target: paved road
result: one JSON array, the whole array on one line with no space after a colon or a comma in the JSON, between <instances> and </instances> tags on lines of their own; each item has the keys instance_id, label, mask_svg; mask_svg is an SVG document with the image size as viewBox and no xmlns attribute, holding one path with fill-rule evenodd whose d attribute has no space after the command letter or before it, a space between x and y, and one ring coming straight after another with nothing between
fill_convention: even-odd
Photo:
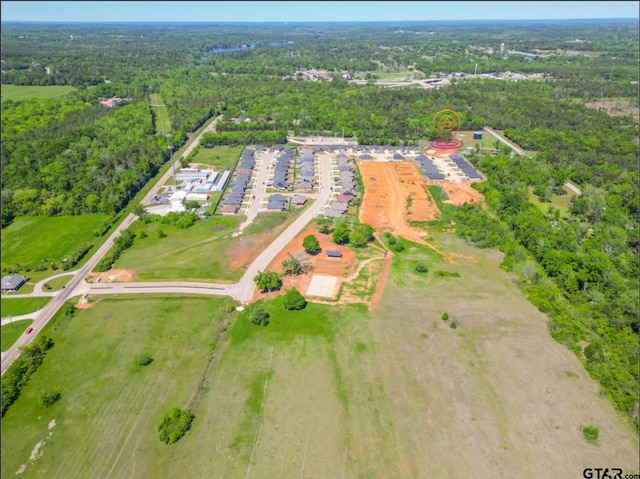
<instances>
[{"instance_id":1,"label":"paved road","mask_svg":"<svg viewBox=\"0 0 640 479\"><path fill-rule=\"evenodd\" d=\"M78 270L66 287L55 296L49 304L42 309L33 324L34 331L29 335L22 335L11 348L2 354L1 374L3 374L19 354L19 347L29 345L67 299L89 292L90 294L179 293L221 295L228 295L239 301L246 303L252 299L255 288L253 278L260 271L264 271L273 259L322 209L328 202L332 195L331 185L332 181L330 158L323 158L319 161L320 181L321 189L315 202L298 217L279 237L264 250L249 267L240 281L234 284L191 283L179 282L153 283L88 284L83 281L108 251L122 231L130 226L137 217L131 213L79 271Z\"/></svg>"},{"instance_id":2,"label":"paved road","mask_svg":"<svg viewBox=\"0 0 640 479\"><path fill-rule=\"evenodd\" d=\"M165 173L156 183L141 201L141 204L146 205L150 204L153 197L157 195L159 190L167 183L173 174L174 168L177 172L181 167L181 159L187 157L195 148L199 143L204 133L215 131L216 122L223 116L221 114L211 122L188 146L178 159L174 162L173 167L168 169Z\"/></svg>"},{"instance_id":3,"label":"paved road","mask_svg":"<svg viewBox=\"0 0 640 479\"><path fill-rule=\"evenodd\" d=\"M526 152L519 147L500 135L491 128L490 127L486 127L483 129L505 144L511 148L517 153L523 156L531 157L525 153ZM570 182L567 182L563 185L578 195L581 195L581 190Z\"/></svg>"},{"instance_id":4,"label":"paved road","mask_svg":"<svg viewBox=\"0 0 640 479\"><path fill-rule=\"evenodd\" d=\"M240 225L239 230L242 231L254 221L258 213L260 204L264 196L266 196L266 184L267 175L270 165L277 155L274 153L258 153L254 153L258 170L255 176L254 185L252 190L250 193L249 207L245 213L246 215L246 220Z\"/></svg>"},{"instance_id":5,"label":"paved road","mask_svg":"<svg viewBox=\"0 0 640 479\"><path fill-rule=\"evenodd\" d=\"M332 182L330 158L321 158L319 161L320 181L321 189L315 202L307 209L277 238L268 246L261 253L253 262L249 267L238 284L240 290L234 298L245 303L251 300L254 294L255 286L253 279L259 271L264 271L270 263L276 256L322 209L329 201L332 195L330 186Z\"/></svg>"},{"instance_id":6,"label":"paved road","mask_svg":"<svg viewBox=\"0 0 640 479\"><path fill-rule=\"evenodd\" d=\"M82 293L85 278L95 267L113 245L115 239L120 235L122 231L129 227L137 217L130 213L87 262L84 266L79 269L63 290L55 294L51 302L39 311L34 321L32 334L27 335L23 334L9 349L1 354L1 363L0 368L1 374L5 373L7 369L20 354L20 347L30 344L63 304L70 298ZM213 121L191 142L182 155L184 157L188 156L199 143L204 133L213 129L220 116ZM160 186L164 185L174 171L170 168L143 199L142 204L147 203L157 192ZM180 167L179 159L175 166Z\"/></svg>"},{"instance_id":7,"label":"paved road","mask_svg":"<svg viewBox=\"0 0 640 479\"><path fill-rule=\"evenodd\" d=\"M121 224L98 249L90 259L75 274L65 288L58 293L40 312L33 324L33 332L28 335L23 334L7 351L2 353L1 364L1 374L4 374L6 370L10 365L20 354L19 347L29 345L63 304L68 299L74 295L74 290L95 267L112 246L115 239L120 235L121 231L129 227L136 218L134 214L129 214Z\"/></svg>"},{"instance_id":8,"label":"paved road","mask_svg":"<svg viewBox=\"0 0 640 479\"><path fill-rule=\"evenodd\" d=\"M525 153L526 152L502 136L500 135L491 128L489 127L485 127L484 130L491 134L493 136L500 141L511 148L517 153L520 155L525 156L529 156Z\"/></svg>"}]
</instances>

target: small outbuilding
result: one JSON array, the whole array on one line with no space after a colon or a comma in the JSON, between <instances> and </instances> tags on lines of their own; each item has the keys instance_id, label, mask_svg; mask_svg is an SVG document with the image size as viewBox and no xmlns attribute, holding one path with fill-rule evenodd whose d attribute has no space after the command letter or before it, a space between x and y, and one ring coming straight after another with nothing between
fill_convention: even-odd
<instances>
[{"instance_id":1,"label":"small outbuilding","mask_svg":"<svg viewBox=\"0 0 640 479\"><path fill-rule=\"evenodd\" d=\"M483 134L482 131L477 131L473 133L473 139L476 140L481 140L483 138Z\"/></svg>"},{"instance_id":2,"label":"small outbuilding","mask_svg":"<svg viewBox=\"0 0 640 479\"><path fill-rule=\"evenodd\" d=\"M334 250L327 250L326 253L326 257L331 258L342 258L342 252Z\"/></svg>"}]
</instances>

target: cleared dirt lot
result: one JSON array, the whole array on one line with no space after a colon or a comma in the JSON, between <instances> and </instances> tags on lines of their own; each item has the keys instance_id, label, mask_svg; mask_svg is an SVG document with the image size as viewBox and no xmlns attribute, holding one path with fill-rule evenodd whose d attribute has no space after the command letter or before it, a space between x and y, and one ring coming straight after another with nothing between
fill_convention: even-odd
<instances>
[{"instance_id":1,"label":"cleared dirt lot","mask_svg":"<svg viewBox=\"0 0 640 479\"><path fill-rule=\"evenodd\" d=\"M308 263L313 267L309 273L296 276L286 276L282 278L282 287L280 291L264 294L257 289L254 293L253 301L262 298L270 298L285 293L286 289L296 287L303 295L307 290L313 274L317 274L338 277L337 286L357 269L358 263L355 253L347 247L335 244L331 240L331 236L319 233L313 226L309 225L290 242L282 250L272 261L265 270L284 273L282 262L288 259L290 254L304 262ZM302 244L305 237L310 234L315 236L320 244L321 250L317 255L307 255ZM326 257L326 249L340 251L343 256L339 259Z\"/></svg>"},{"instance_id":2,"label":"cleared dirt lot","mask_svg":"<svg viewBox=\"0 0 640 479\"><path fill-rule=\"evenodd\" d=\"M436 185L441 186L449 198L443 202L448 203L458 206L461 206L466 203L477 204L481 202L484 198L483 195L476 190L472 188L473 182L465 181L467 182L457 183L441 182Z\"/></svg>"},{"instance_id":3,"label":"cleared dirt lot","mask_svg":"<svg viewBox=\"0 0 640 479\"><path fill-rule=\"evenodd\" d=\"M413 221L430 221L436 219L438 210L434 200L430 196L415 166L408 162L375 162L359 161L358 165L365 187L365 192L360 210L360 221L369 224L377 229L390 230L395 234L415 242L423 244L428 235L424 232L416 230L408 226L409 218ZM411 202L410 214L407 213L407 202L411 195Z\"/></svg>"}]
</instances>

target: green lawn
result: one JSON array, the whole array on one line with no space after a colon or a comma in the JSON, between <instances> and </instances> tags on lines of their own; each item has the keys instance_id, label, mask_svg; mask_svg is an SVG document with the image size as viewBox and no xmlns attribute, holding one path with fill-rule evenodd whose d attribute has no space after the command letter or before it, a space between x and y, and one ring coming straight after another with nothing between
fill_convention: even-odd
<instances>
[{"instance_id":1,"label":"green lawn","mask_svg":"<svg viewBox=\"0 0 640 479\"><path fill-rule=\"evenodd\" d=\"M76 90L76 88L69 86L23 86L6 84L2 84L1 90L2 94L2 100L12 100L17 101L26 99L37 98L48 99L61 97L71 92Z\"/></svg>"},{"instance_id":2,"label":"green lawn","mask_svg":"<svg viewBox=\"0 0 640 479\"><path fill-rule=\"evenodd\" d=\"M52 299L49 297L31 297L29 298L2 298L1 301L2 317L23 315L34 312L44 307Z\"/></svg>"},{"instance_id":3,"label":"green lawn","mask_svg":"<svg viewBox=\"0 0 640 479\"><path fill-rule=\"evenodd\" d=\"M64 276L47 281L46 285L50 286L50 289L45 286L43 291L56 291L60 290L64 286L72 279L72 276Z\"/></svg>"},{"instance_id":4,"label":"green lawn","mask_svg":"<svg viewBox=\"0 0 640 479\"><path fill-rule=\"evenodd\" d=\"M551 207L560 210L562 218L567 218L570 214L569 208L571 198L576 195L572 191L565 187L563 188L567 194L560 196L552 194L549 203L540 201L539 197L533 193L533 187L529 187L529 201L538 207L543 213L547 213Z\"/></svg>"},{"instance_id":5,"label":"green lawn","mask_svg":"<svg viewBox=\"0 0 640 479\"><path fill-rule=\"evenodd\" d=\"M136 279L141 281L181 279L188 280L226 280L235 281L240 279L248 264L234 264L235 255L246 246L258 249L260 245L268 244L295 218L294 214L286 213L260 214L241 236L234 238L230 236L244 220L244 216L218 216L196 222L192 227L185 229L153 223L147 225L137 222L132 225L131 230L137 233L142 227L148 235L145 239L136 238L134 245L123 253L114 266L136 270ZM160 239L158 235L159 230L165 231L167 237Z\"/></svg>"},{"instance_id":6,"label":"green lawn","mask_svg":"<svg viewBox=\"0 0 640 479\"><path fill-rule=\"evenodd\" d=\"M138 464L137 477L161 477L148 471L156 462L168 453L169 449L157 439L156 426L162 416L173 407L186 407L195 391L212 342L224 319L222 309L225 299L185 298L101 300L91 309L77 311L73 318L58 315L44 330L55 342L43 364L2 419L2 434L6 440L2 442L2 476L14 476L22 464L29 463L23 477L69 478L74 477L108 477L112 471L120 478L122 470L131 458ZM47 388L59 391L63 398L47 410L38 401L38 396ZM45 457L30 463L29 458L34 445L41 440ZM134 362L139 353L148 353L155 360L143 369ZM54 418L56 423L55 428L47 429Z\"/></svg>"},{"instance_id":7,"label":"green lawn","mask_svg":"<svg viewBox=\"0 0 640 479\"><path fill-rule=\"evenodd\" d=\"M160 133L161 132L165 134L171 133L171 125L170 120L166 106L164 105L164 101L162 97L159 93L151 93L150 96L150 101L151 107L155 113L156 133ZM163 105L161 106L154 106L156 105Z\"/></svg>"},{"instance_id":8,"label":"green lawn","mask_svg":"<svg viewBox=\"0 0 640 479\"><path fill-rule=\"evenodd\" d=\"M215 170L219 171L228 170L233 170L241 153L244 148L238 147L231 147L220 146L212 148L201 148L191 161L193 163L198 163L213 166Z\"/></svg>"},{"instance_id":9,"label":"green lawn","mask_svg":"<svg viewBox=\"0 0 640 479\"><path fill-rule=\"evenodd\" d=\"M557 461L559 450L568 463L578 465L609 460L632 472L637 465L637 435L608 405L573 354L550 338L543 315L519 292L510 275L499 268L500 252L477 250L449 234L434 233L432 239L439 248L464 254L466 259L452 265L427 247L406 242L406 250L396 254L382 302L374 312L361 305L337 306L309 303L303 311L287 312L280 297L266 304L272 320L268 326L253 326L246 313L223 313L226 299L131 297L99 300L92 309L78 310L73 318L56 317L46 329L56 344L2 421L2 475L13 476L25 463L24 477L127 477L131 479L189 477L265 478L276 477L463 477L474 474L489 477L515 471L534 478L539 466L559 473L567 466ZM173 407L191 407L195 417L190 431L174 445L167 446L158 441L156 427L161 417ZM576 439L585 416L602 430L598 449ZM47 388L59 391L63 398L48 410L38 403L38 395ZM133 364L138 353L149 353L155 360L144 369ZM413 272L417 260L428 263L429 273ZM460 277L439 277L438 269L460 273ZM29 457L38 443L40 456L30 462ZM441 321L442 312L449 312L449 322ZM544 413L545 421L530 420Z\"/></svg>"},{"instance_id":10,"label":"green lawn","mask_svg":"<svg viewBox=\"0 0 640 479\"><path fill-rule=\"evenodd\" d=\"M104 223L108 216L104 215L85 215L81 216L39 217L17 217L12 224L2 230L2 267L12 267L17 263L27 266L33 267L40 264L44 258L48 262L59 262L66 256L72 256L82 243L96 243L105 239L95 237L93 231Z\"/></svg>"},{"instance_id":11,"label":"green lawn","mask_svg":"<svg viewBox=\"0 0 640 479\"><path fill-rule=\"evenodd\" d=\"M4 351L8 350L33 322L33 320L21 320L17 321L14 321L1 327L1 350Z\"/></svg>"}]
</instances>

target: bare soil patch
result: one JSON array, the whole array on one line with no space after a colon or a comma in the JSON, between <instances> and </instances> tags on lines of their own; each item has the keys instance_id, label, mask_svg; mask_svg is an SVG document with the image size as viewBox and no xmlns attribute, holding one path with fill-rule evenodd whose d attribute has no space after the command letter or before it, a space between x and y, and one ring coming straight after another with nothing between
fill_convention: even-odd
<instances>
[{"instance_id":1,"label":"bare soil patch","mask_svg":"<svg viewBox=\"0 0 640 479\"><path fill-rule=\"evenodd\" d=\"M274 297L280 294L284 294L286 290L294 287L304 294L310 283L313 274L317 274L338 277L338 285L356 270L358 263L355 253L347 247L333 243L330 236L319 233L313 226L309 225L298 234L270 263L267 270L283 273L282 261L289 259L289 254L311 265L311 269L308 273L295 276L286 276L282 278L282 290L264 294L256 289L253 300L268 297ZM316 255L310 255L306 253L302 244L303 239L310 234L314 235L318 240L322 251ZM339 251L343 254L340 259L326 257L327 249Z\"/></svg>"},{"instance_id":2,"label":"bare soil patch","mask_svg":"<svg viewBox=\"0 0 640 479\"><path fill-rule=\"evenodd\" d=\"M625 116L630 115L638 122L640 119L640 110L638 107L637 100L635 106L631 100L600 100L602 101L586 102L585 107L606 111L611 116Z\"/></svg>"},{"instance_id":3,"label":"bare soil patch","mask_svg":"<svg viewBox=\"0 0 640 479\"><path fill-rule=\"evenodd\" d=\"M227 254L234 259L230 262L230 270L235 270L246 264L248 264L256 258L264 248L265 245L272 240L269 235L263 234L265 235L253 236L240 236L232 247L228 249Z\"/></svg>"},{"instance_id":4,"label":"bare soil patch","mask_svg":"<svg viewBox=\"0 0 640 479\"><path fill-rule=\"evenodd\" d=\"M455 183L446 182L437 184L441 186L449 198L449 199L443 202L451 204L459 207L467 203L474 204L478 204L484 200L484 196L479 192L471 187L472 182Z\"/></svg>"},{"instance_id":5,"label":"bare soil patch","mask_svg":"<svg viewBox=\"0 0 640 479\"><path fill-rule=\"evenodd\" d=\"M73 306L77 309L89 309L93 307L96 303L91 303L80 300L77 304L76 304Z\"/></svg>"},{"instance_id":6,"label":"bare soil patch","mask_svg":"<svg viewBox=\"0 0 640 479\"><path fill-rule=\"evenodd\" d=\"M105 283L116 282L132 282L135 277L135 271L128 269L111 269L105 272L93 272L88 275L93 278L93 282L97 282L97 278L101 278L101 282Z\"/></svg>"},{"instance_id":7,"label":"bare soil patch","mask_svg":"<svg viewBox=\"0 0 640 479\"><path fill-rule=\"evenodd\" d=\"M437 218L438 209L425 187L426 183L421 178L413 163L403 162L358 162L359 169L365 186L365 192L360 210L360 221L369 224L377 229L390 230L395 234L420 244L426 244L427 233L413 229L408 225L408 221L431 221ZM411 207L409 215L407 211L408 197L411 196Z\"/></svg>"}]
</instances>

